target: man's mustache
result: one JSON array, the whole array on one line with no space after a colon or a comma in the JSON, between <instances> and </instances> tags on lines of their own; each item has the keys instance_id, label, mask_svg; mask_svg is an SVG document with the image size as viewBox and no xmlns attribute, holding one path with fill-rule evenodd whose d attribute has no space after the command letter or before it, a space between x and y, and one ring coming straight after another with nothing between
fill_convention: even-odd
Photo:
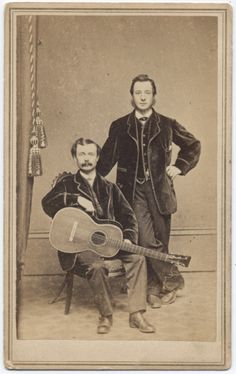
<instances>
[{"instance_id":1,"label":"man's mustache","mask_svg":"<svg viewBox=\"0 0 236 374\"><path fill-rule=\"evenodd\" d=\"M82 167L87 166L92 166L94 165L89 162L86 163L84 163L81 165Z\"/></svg>"}]
</instances>

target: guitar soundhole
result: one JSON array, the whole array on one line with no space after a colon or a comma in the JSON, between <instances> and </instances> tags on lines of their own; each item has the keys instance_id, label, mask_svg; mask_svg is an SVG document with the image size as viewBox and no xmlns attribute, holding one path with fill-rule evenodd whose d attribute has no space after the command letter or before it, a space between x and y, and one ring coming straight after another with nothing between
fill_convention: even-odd
<instances>
[{"instance_id":1,"label":"guitar soundhole","mask_svg":"<svg viewBox=\"0 0 236 374\"><path fill-rule=\"evenodd\" d=\"M95 245L101 245L105 244L106 240L106 236L103 232L99 231L97 231L93 233L91 237L92 243Z\"/></svg>"}]
</instances>

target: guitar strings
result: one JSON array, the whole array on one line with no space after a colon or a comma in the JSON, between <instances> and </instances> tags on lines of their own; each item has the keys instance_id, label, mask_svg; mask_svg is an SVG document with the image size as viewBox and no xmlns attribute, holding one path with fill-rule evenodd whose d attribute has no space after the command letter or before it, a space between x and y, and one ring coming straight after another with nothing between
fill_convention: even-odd
<instances>
[{"instance_id":1,"label":"guitar strings","mask_svg":"<svg viewBox=\"0 0 236 374\"><path fill-rule=\"evenodd\" d=\"M134 244L125 243L122 241L120 241L113 239L110 237L105 236L106 240L106 243L111 244L117 245L118 246L122 246L123 243L124 248L126 245L126 249L131 247ZM166 260L169 258L171 260L170 256L162 253L158 252L158 256L161 257ZM103 238L104 240L104 234L94 233L92 236L96 238ZM145 249L150 253L152 253L156 255L156 251L155 253L154 250L146 248ZM139 249L139 252L141 252L143 251L141 246L135 245L136 249ZM156 257L155 255L154 258ZM130 245L127 245L128 244Z\"/></svg>"},{"instance_id":2,"label":"guitar strings","mask_svg":"<svg viewBox=\"0 0 236 374\"><path fill-rule=\"evenodd\" d=\"M109 243L119 247L123 245L127 251L131 252L133 251L129 251L129 250L131 246L135 246L135 252L138 253L138 252L142 253L143 251L143 247L136 245L128 243L124 243L123 241L112 239L111 237L107 236L105 236L106 240L106 243L110 244ZM158 252L158 256L160 260L168 261L169 259L169 262L176 261L176 262L183 261L183 259L187 256L178 256L170 254L165 254ZM156 258L157 253L152 249L145 248L145 250L149 252L149 254L153 253L153 257ZM104 234L94 233L92 236L96 238L103 238L104 240Z\"/></svg>"}]
</instances>

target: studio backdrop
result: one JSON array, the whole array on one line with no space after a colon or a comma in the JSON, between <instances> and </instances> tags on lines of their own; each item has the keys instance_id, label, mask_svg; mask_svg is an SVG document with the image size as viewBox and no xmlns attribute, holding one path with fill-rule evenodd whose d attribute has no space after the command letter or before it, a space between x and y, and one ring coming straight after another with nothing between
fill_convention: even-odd
<instances>
[{"instance_id":1,"label":"studio backdrop","mask_svg":"<svg viewBox=\"0 0 236 374\"><path fill-rule=\"evenodd\" d=\"M132 111L131 100L129 90L132 78L141 73L147 74L154 79L157 85L156 111L166 116L174 118L198 138L203 146L199 165L185 177L176 177L175 182L178 204L178 211L173 216L170 248L172 252L189 254L193 257L190 270L216 270L216 240L217 144L217 18L211 17L177 16L173 17L163 16L148 17L128 16L43 16L37 16L36 49L35 59L37 63L36 78L42 119L46 129L48 145L41 153L43 170L42 176L35 178L34 183L28 245L25 258L25 274L50 274L61 272L56 254L49 245L48 238L50 220L42 210L41 199L48 192L55 177L63 171L76 171L76 166L70 155L70 148L75 139L79 137L91 138L102 146L106 138L111 122L115 119ZM21 46L27 44L27 17L23 17L18 27L21 28ZM107 178L115 182L115 169ZM174 146L173 159L179 149ZM18 112L28 110L22 106Z\"/></svg>"}]
</instances>

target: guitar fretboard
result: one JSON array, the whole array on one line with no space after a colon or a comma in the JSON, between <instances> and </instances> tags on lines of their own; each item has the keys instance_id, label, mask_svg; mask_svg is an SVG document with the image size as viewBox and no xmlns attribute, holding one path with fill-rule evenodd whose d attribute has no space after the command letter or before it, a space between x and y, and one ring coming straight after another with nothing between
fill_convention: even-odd
<instances>
[{"instance_id":1,"label":"guitar fretboard","mask_svg":"<svg viewBox=\"0 0 236 374\"><path fill-rule=\"evenodd\" d=\"M169 262L173 263L173 258L172 258L167 254L162 253L155 250L150 249L130 243L124 242L120 242L115 244L117 248L117 249L121 249L128 252L134 253L145 256L150 257L167 262Z\"/></svg>"}]
</instances>

